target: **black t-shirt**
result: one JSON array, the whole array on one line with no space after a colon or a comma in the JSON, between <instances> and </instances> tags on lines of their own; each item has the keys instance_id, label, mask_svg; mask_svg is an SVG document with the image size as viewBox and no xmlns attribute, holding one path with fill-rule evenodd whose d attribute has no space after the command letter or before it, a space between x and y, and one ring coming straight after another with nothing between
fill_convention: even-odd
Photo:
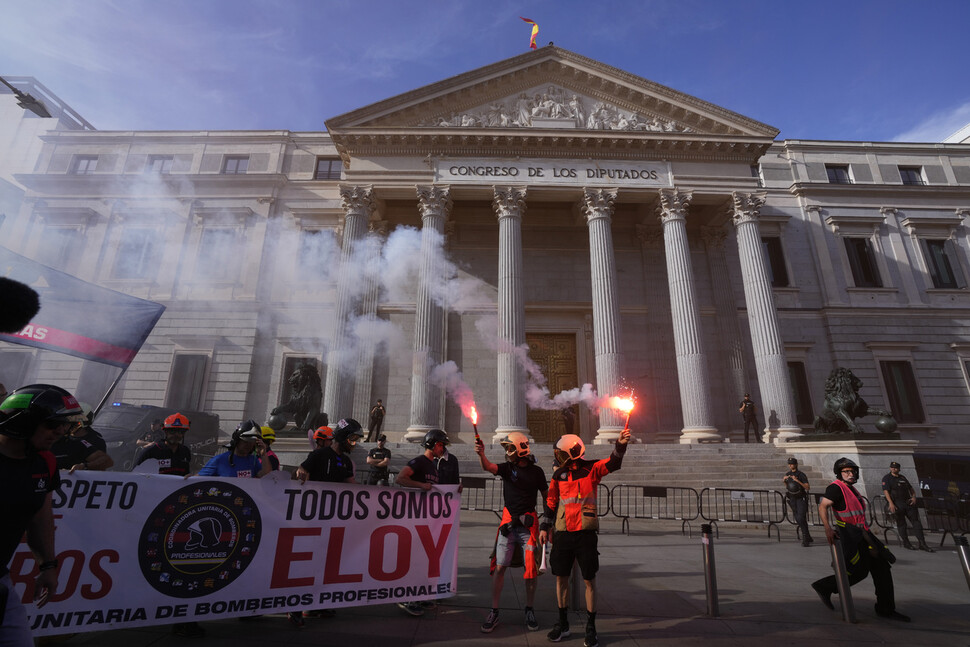
<instances>
[{"instance_id":1,"label":"black t-shirt","mask_svg":"<svg viewBox=\"0 0 970 647\"><path fill-rule=\"evenodd\" d=\"M446 454L442 457L435 459L439 484L460 484L459 463L458 458L450 454Z\"/></svg>"},{"instance_id":2,"label":"black t-shirt","mask_svg":"<svg viewBox=\"0 0 970 647\"><path fill-rule=\"evenodd\" d=\"M900 473L899 476L894 476L890 473L884 476L882 480L882 490L890 492L893 502L897 506L909 506L909 500L913 497L915 492L907 478Z\"/></svg>"},{"instance_id":3,"label":"black t-shirt","mask_svg":"<svg viewBox=\"0 0 970 647\"><path fill-rule=\"evenodd\" d=\"M380 461L391 457L391 451L385 447L386 448L375 447L368 452L368 457ZM382 474L387 474L389 466L379 467L375 465L370 465L371 471Z\"/></svg>"},{"instance_id":4,"label":"black t-shirt","mask_svg":"<svg viewBox=\"0 0 970 647\"><path fill-rule=\"evenodd\" d=\"M428 482L429 483L439 483L439 476L436 463L422 454L408 462L407 466L411 468L413 472L411 476L412 480L422 483Z\"/></svg>"},{"instance_id":5,"label":"black t-shirt","mask_svg":"<svg viewBox=\"0 0 970 647\"><path fill-rule=\"evenodd\" d=\"M756 409L755 405L753 401L748 399L740 401L739 408L741 412L744 419L754 419L756 416Z\"/></svg>"},{"instance_id":6,"label":"black t-shirt","mask_svg":"<svg viewBox=\"0 0 970 647\"><path fill-rule=\"evenodd\" d=\"M173 452L165 442L158 441L144 449L136 461L136 466L149 459L158 459L158 473L185 476L190 472L191 452L187 446L180 444Z\"/></svg>"},{"instance_id":7,"label":"black t-shirt","mask_svg":"<svg viewBox=\"0 0 970 647\"><path fill-rule=\"evenodd\" d=\"M535 511L537 493L542 492L544 500L548 489L548 482L541 467L533 463L523 467L508 462L498 465L497 475L502 478L505 506L509 511L510 515L515 516Z\"/></svg>"},{"instance_id":8,"label":"black t-shirt","mask_svg":"<svg viewBox=\"0 0 970 647\"><path fill-rule=\"evenodd\" d=\"M312 451L301 465L309 474L309 480L327 482L345 482L354 476L354 465L348 456L336 453L330 446Z\"/></svg>"},{"instance_id":9,"label":"black t-shirt","mask_svg":"<svg viewBox=\"0 0 970 647\"><path fill-rule=\"evenodd\" d=\"M792 480L786 480L785 483L788 494L792 497L801 497L805 495L805 489L798 483L796 483ZM793 476L802 483L808 484L809 483L806 475L799 470L793 471L789 470L784 473L783 478L790 475Z\"/></svg>"},{"instance_id":10,"label":"black t-shirt","mask_svg":"<svg viewBox=\"0 0 970 647\"><path fill-rule=\"evenodd\" d=\"M60 486L60 477L56 469L53 455L49 452L32 453L24 459L12 459L0 453L0 489L3 493L0 502L0 576L6 575L9 564L31 519L43 505L48 494Z\"/></svg>"},{"instance_id":11,"label":"black t-shirt","mask_svg":"<svg viewBox=\"0 0 970 647\"><path fill-rule=\"evenodd\" d=\"M50 449L55 456L58 469L69 469L75 465L83 462L93 453L97 451L106 452L106 444L99 432L89 427L84 437L74 436L63 436L56 441Z\"/></svg>"}]
</instances>

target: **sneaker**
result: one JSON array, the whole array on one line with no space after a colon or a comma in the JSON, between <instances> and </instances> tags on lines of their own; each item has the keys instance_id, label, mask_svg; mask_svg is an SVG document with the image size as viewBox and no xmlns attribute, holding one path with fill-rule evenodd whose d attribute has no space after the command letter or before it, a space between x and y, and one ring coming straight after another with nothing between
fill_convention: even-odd
<instances>
[{"instance_id":1,"label":"sneaker","mask_svg":"<svg viewBox=\"0 0 970 647\"><path fill-rule=\"evenodd\" d=\"M530 608L525 610L525 616L526 624L527 628L531 631L539 631L539 626L533 609Z\"/></svg>"},{"instance_id":2,"label":"sneaker","mask_svg":"<svg viewBox=\"0 0 970 647\"><path fill-rule=\"evenodd\" d=\"M419 603L413 602L398 602L399 609L400 608L410 615L416 617L421 617L424 613L424 609Z\"/></svg>"},{"instance_id":3,"label":"sneaker","mask_svg":"<svg viewBox=\"0 0 970 647\"><path fill-rule=\"evenodd\" d=\"M288 612L287 615L289 622L297 628L303 628L306 624L303 616L303 612L297 611L295 612Z\"/></svg>"},{"instance_id":4,"label":"sneaker","mask_svg":"<svg viewBox=\"0 0 970 647\"><path fill-rule=\"evenodd\" d=\"M180 637L191 638L199 638L205 636L205 630L196 622L190 622L186 623L178 623L173 626L173 634Z\"/></svg>"},{"instance_id":5,"label":"sneaker","mask_svg":"<svg viewBox=\"0 0 970 647\"><path fill-rule=\"evenodd\" d=\"M491 633L498 624L499 620L498 612L492 609L485 621L481 626L481 633Z\"/></svg>"},{"instance_id":6,"label":"sneaker","mask_svg":"<svg viewBox=\"0 0 970 647\"><path fill-rule=\"evenodd\" d=\"M595 626L587 624L585 631L585 636L584 647L598 647L598 639L596 630Z\"/></svg>"},{"instance_id":7,"label":"sneaker","mask_svg":"<svg viewBox=\"0 0 970 647\"><path fill-rule=\"evenodd\" d=\"M817 587L817 583L813 583L812 586L813 590L815 590L821 601L829 610L834 610L834 606L831 600L831 594L822 591Z\"/></svg>"},{"instance_id":8,"label":"sneaker","mask_svg":"<svg viewBox=\"0 0 970 647\"><path fill-rule=\"evenodd\" d=\"M557 622L547 636L550 642L558 642L565 638L570 636L569 625Z\"/></svg>"}]
</instances>

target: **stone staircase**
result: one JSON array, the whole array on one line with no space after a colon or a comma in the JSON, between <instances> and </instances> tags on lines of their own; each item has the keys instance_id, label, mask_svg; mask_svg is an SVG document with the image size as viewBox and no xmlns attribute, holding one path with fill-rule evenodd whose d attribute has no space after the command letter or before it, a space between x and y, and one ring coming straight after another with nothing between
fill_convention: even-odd
<instances>
[{"instance_id":1,"label":"stone staircase","mask_svg":"<svg viewBox=\"0 0 970 647\"><path fill-rule=\"evenodd\" d=\"M783 490L782 477L787 468L787 459L794 449L765 444L739 444L724 443L684 445L664 444L631 444L624 459L623 468L605 479L603 483L609 486L619 484L690 487L699 491L706 487L742 490ZM485 476L472 444L454 444L448 449L460 459L462 476ZM284 465L297 466L307 455L307 442L280 440L273 446ZM392 451L391 471L397 472L412 458L422 451L420 445L405 443L390 443L386 446ZM814 491L822 492L832 477L806 465L805 461L794 452ZM547 474L551 475L553 459L552 444L534 444L533 451ZM352 455L359 472L367 470L365 458L373 443L361 443ZM612 445L593 445L587 447L586 458L595 460L607 457L612 450ZM504 453L498 445L489 445L486 452L492 462L504 461Z\"/></svg>"}]
</instances>

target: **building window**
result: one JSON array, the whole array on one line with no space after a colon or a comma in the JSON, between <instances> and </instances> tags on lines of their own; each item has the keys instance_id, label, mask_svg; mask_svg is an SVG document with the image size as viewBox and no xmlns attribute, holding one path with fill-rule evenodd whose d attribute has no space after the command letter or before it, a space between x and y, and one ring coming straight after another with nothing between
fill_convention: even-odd
<instances>
[{"instance_id":1,"label":"building window","mask_svg":"<svg viewBox=\"0 0 970 647\"><path fill-rule=\"evenodd\" d=\"M812 409L810 393L808 383L807 375L804 363L799 361L791 361L787 363L789 372L790 380L794 398L796 418L796 422L801 425L807 425L812 423L814 419L814 413Z\"/></svg>"},{"instance_id":2,"label":"building window","mask_svg":"<svg viewBox=\"0 0 970 647\"><path fill-rule=\"evenodd\" d=\"M223 167L223 174L247 174L249 158L248 156L226 156Z\"/></svg>"},{"instance_id":3,"label":"building window","mask_svg":"<svg viewBox=\"0 0 970 647\"><path fill-rule=\"evenodd\" d=\"M169 386L166 401L166 406L171 408L198 411L203 409L205 394L206 371L208 366L209 356L202 354L180 354L175 355L171 370Z\"/></svg>"},{"instance_id":4,"label":"building window","mask_svg":"<svg viewBox=\"0 0 970 647\"><path fill-rule=\"evenodd\" d=\"M241 234L237 229L229 228L207 227L202 232L196 264L196 278L201 281L214 281L229 282L234 281L238 278L239 264L243 239Z\"/></svg>"},{"instance_id":5,"label":"building window","mask_svg":"<svg viewBox=\"0 0 970 647\"><path fill-rule=\"evenodd\" d=\"M843 238L852 274L855 287L872 288L883 287L870 239L866 238L847 237Z\"/></svg>"},{"instance_id":6,"label":"building window","mask_svg":"<svg viewBox=\"0 0 970 647\"><path fill-rule=\"evenodd\" d=\"M789 282L781 240L779 237L762 237L762 243L763 251L767 264L767 268L772 287L789 287Z\"/></svg>"},{"instance_id":7,"label":"building window","mask_svg":"<svg viewBox=\"0 0 970 647\"><path fill-rule=\"evenodd\" d=\"M923 423L925 419L912 366L909 361L901 360L879 362L887 394L889 408L898 423Z\"/></svg>"},{"instance_id":8,"label":"building window","mask_svg":"<svg viewBox=\"0 0 970 647\"><path fill-rule=\"evenodd\" d=\"M153 229L145 227L127 227L122 234L112 272L112 277L118 279L148 279L153 278L156 269L158 248L157 239L157 232Z\"/></svg>"},{"instance_id":9,"label":"building window","mask_svg":"<svg viewBox=\"0 0 970 647\"><path fill-rule=\"evenodd\" d=\"M848 165L825 165L825 167L829 183L840 184L851 184L852 180L849 167Z\"/></svg>"},{"instance_id":10,"label":"building window","mask_svg":"<svg viewBox=\"0 0 970 647\"><path fill-rule=\"evenodd\" d=\"M166 175L171 173L174 157L172 156L149 156L146 168L146 172Z\"/></svg>"},{"instance_id":11,"label":"building window","mask_svg":"<svg viewBox=\"0 0 970 647\"><path fill-rule=\"evenodd\" d=\"M77 175L93 174L96 170L98 162L98 156L78 155L73 158L73 163L71 167L71 173Z\"/></svg>"},{"instance_id":12,"label":"building window","mask_svg":"<svg viewBox=\"0 0 970 647\"><path fill-rule=\"evenodd\" d=\"M934 288L945 289L957 289L965 287L964 283L955 269L960 267L956 259L955 252L951 241L943 239L921 239L920 241Z\"/></svg>"},{"instance_id":13,"label":"building window","mask_svg":"<svg viewBox=\"0 0 970 647\"><path fill-rule=\"evenodd\" d=\"M317 157L314 179L319 180L339 180L341 177L342 164L340 158Z\"/></svg>"},{"instance_id":14,"label":"building window","mask_svg":"<svg viewBox=\"0 0 970 647\"><path fill-rule=\"evenodd\" d=\"M919 166L912 167L900 166L898 168L903 185L925 185L926 183L923 176L923 168Z\"/></svg>"},{"instance_id":15,"label":"building window","mask_svg":"<svg viewBox=\"0 0 970 647\"><path fill-rule=\"evenodd\" d=\"M96 406L108 392L119 373L119 369L113 366L89 360L85 360L82 365L77 386L73 393L78 401L84 402Z\"/></svg>"},{"instance_id":16,"label":"building window","mask_svg":"<svg viewBox=\"0 0 970 647\"><path fill-rule=\"evenodd\" d=\"M47 226L44 231L44 264L62 271L69 271L73 268L83 246L83 238L79 229L75 227L55 226Z\"/></svg>"}]
</instances>

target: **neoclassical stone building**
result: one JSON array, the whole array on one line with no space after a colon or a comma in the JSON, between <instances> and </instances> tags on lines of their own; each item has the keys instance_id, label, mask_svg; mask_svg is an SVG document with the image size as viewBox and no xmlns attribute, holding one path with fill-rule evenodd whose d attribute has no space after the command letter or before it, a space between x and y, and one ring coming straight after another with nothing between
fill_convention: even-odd
<instances>
[{"instance_id":1,"label":"neoclassical stone building","mask_svg":"<svg viewBox=\"0 0 970 647\"><path fill-rule=\"evenodd\" d=\"M760 407L767 440L783 442L811 429L830 370L845 365L861 379L864 399L896 414L903 438L948 451L970 451L966 421L970 416L970 255L966 221L970 213L970 145L781 140L773 127L551 45L327 120L325 132L115 132L67 130L48 132L34 170L14 176L25 192L19 213L8 214L0 231L12 249L107 287L163 303L169 308L116 390L113 400L209 410L232 424L244 417L262 417L289 392L286 378L301 362L314 364L323 378L324 408L332 416L365 418L374 399L383 398L392 441L439 426L467 441L471 431L445 367L459 368L487 431L529 430L539 441L564 433L564 417L536 392L537 368L552 395L589 384L601 395L632 387L639 399L631 424L645 443L739 440L738 400L749 391ZM5 344L1 350L6 383L46 380L90 390L114 379L110 370ZM576 430L587 440L609 441L625 424L621 413L576 405Z\"/></svg>"}]
</instances>

